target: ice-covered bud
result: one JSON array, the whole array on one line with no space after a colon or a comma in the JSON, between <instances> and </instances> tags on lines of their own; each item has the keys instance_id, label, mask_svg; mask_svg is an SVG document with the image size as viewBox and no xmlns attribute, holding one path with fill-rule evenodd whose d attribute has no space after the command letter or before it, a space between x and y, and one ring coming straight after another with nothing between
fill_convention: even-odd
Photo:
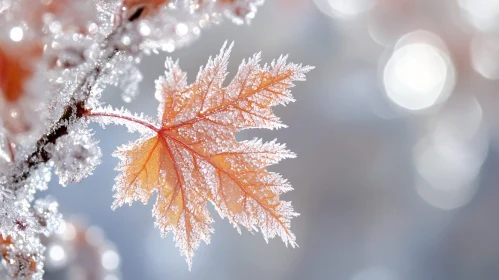
<instances>
[{"instance_id":1,"label":"ice-covered bud","mask_svg":"<svg viewBox=\"0 0 499 280\"><path fill-rule=\"evenodd\" d=\"M83 179L92 174L93 170L100 164L102 154L97 141L92 137L93 135L89 129L84 126L78 127L76 125L69 130L68 134L63 136L58 139L55 145L48 145L45 149L51 156L51 161L55 167L55 174L57 174L59 178L59 183L64 186L71 182L79 182Z\"/></svg>"},{"instance_id":2,"label":"ice-covered bud","mask_svg":"<svg viewBox=\"0 0 499 280\"><path fill-rule=\"evenodd\" d=\"M258 6L262 5L264 1L262 0L241 0L237 1L231 0L221 0L218 4L222 6L225 16L232 20L234 23L239 24L248 23L254 18L257 11Z\"/></svg>"},{"instance_id":3,"label":"ice-covered bud","mask_svg":"<svg viewBox=\"0 0 499 280\"><path fill-rule=\"evenodd\" d=\"M37 190L47 190L48 183L51 179L51 170L48 166L44 164L40 164L38 168L34 168L30 169L30 176L24 181L14 182L7 178L5 178L6 189L6 193L7 197L17 200L17 204L18 203L28 204L28 208L30 202L34 200L34 195ZM15 168L8 173L15 172L21 174L27 170L28 170L27 166L25 169L19 169Z\"/></svg>"},{"instance_id":4,"label":"ice-covered bud","mask_svg":"<svg viewBox=\"0 0 499 280\"><path fill-rule=\"evenodd\" d=\"M0 212L0 253L6 272L10 277L7 279L42 279L43 271L43 259L44 247L40 241L40 234L50 235L58 226L61 216L57 211L57 203L50 198L40 199L34 203L33 208L29 208L30 204L26 199L16 200L6 196L2 198L3 206Z\"/></svg>"},{"instance_id":5,"label":"ice-covered bud","mask_svg":"<svg viewBox=\"0 0 499 280\"><path fill-rule=\"evenodd\" d=\"M44 248L41 244L38 238L18 239L14 239L9 236L4 238L0 236L0 251L3 257L2 262L7 271L7 273L11 279L42 279L43 273L43 256Z\"/></svg>"},{"instance_id":6,"label":"ice-covered bud","mask_svg":"<svg viewBox=\"0 0 499 280\"><path fill-rule=\"evenodd\" d=\"M121 91L121 96L123 100L128 103L132 101L138 94L138 87L139 83L143 80L143 76L137 67L133 56L127 56L124 55L116 57L114 65L113 63L110 68L106 68L104 74L101 78L101 83L106 84L112 85L119 88Z\"/></svg>"},{"instance_id":7,"label":"ice-covered bud","mask_svg":"<svg viewBox=\"0 0 499 280\"><path fill-rule=\"evenodd\" d=\"M37 220L40 226L41 232L46 236L50 235L57 230L62 220L62 215L58 211L58 203L51 197L49 196L43 199L37 199L34 204L34 216Z\"/></svg>"},{"instance_id":8,"label":"ice-covered bud","mask_svg":"<svg viewBox=\"0 0 499 280\"><path fill-rule=\"evenodd\" d=\"M51 178L51 172L49 167L45 165L40 165L36 170L32 172L32 174L28 180L27 183L28 184L30 189L46 190L47 188L48 182L50 182Z\"/></svg>"}]
</instances>

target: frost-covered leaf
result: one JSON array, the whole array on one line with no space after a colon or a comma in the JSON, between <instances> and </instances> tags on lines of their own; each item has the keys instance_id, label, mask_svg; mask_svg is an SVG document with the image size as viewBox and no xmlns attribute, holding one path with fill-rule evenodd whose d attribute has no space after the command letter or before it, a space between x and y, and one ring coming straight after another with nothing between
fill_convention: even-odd
<instances>
[{"instance_id":1,"label":"frost-covered leaf","mask_svg":"<svg viewBox=\"0 0 499 280\"><path fill-rule=\"evenodd\" d=\"M293 153L274 141L267 143L257 140L237 142L234 135L240 130L250 128L278 128L284 126L272 112L271 107L293 101L289 88L293 86L293 81L302 81L311 67L288 63L284 56L268 65L260 66L260 54L255 55L241 64L235 77L227 87L223 87L231 47L223 47L219 55L209 61L200 71L195 82L188 86L186 76L177 63L167 58L165 76L158 80L156 86L156 96L160 101L158 112L159 127L139 119L135 120L110 113L100 112L94 116L118 119L147 127L153 134L118 149L115 155L122 160L117 169L121 171L116 180L114 208L138 200L146 203L154 191L158 194L153 213L156 218L156 224L164 234L172 230L177 245L190 265L195 250L202 240L208 243L212 220L206 206L208 201L212 203L222 217L226 217L237 229L241 225L251 230L261 230L266 240L279 235L286 244L295 245L295 236L290 230L290 219L296 215L290 203L280 200L280 194L292 189L289 183L278 174L267 171L266 167L286 158L294 157Z\"/></svg>"}]
</instances>

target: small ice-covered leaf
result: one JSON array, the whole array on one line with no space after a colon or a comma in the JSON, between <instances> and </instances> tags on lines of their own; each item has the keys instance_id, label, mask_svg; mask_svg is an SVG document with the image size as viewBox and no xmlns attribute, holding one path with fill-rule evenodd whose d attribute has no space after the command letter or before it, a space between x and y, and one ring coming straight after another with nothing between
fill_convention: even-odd
<instances>
[{"instance_id":1,"label":"small ice-covered leaf","mask_svg":"<svg viewBox=\"0 0 499 280\"><path fill-rule=\"evenodd\" d=\"M9 236L5 237L0 237L0 252L3 258L3 263L7 271L7 274L11 276L11 279L30 280L41 280L43 275L43 256L44 248L39 239L34 237L23 240L24 239L15 239Z\"/></svg>"},{"instance_id":2,"label":"small ice-covered leaf","mask_svg":"<svg viewBox=\"0 0 499 280\"><path fill-rule=\"evenodd\" d=\"M198 38L202 30L214 24L218 24L224 20L224 16L228 18L237 24L248 23L254 17L258 7L265 1L261 0L235 0L203 1L181 0L176 1L160 0L124 0L123 5L122 13L119 18L122 20L127 19L138 23L129 38L135 38L138 34L142 39L139 45L140 49L147 53L162 51L171 52L189 43ZM130 46L135 45L131 42Z\"/></svg>"},{"instance_id":3,"label":"small ice-covered leaf","mask_svg":"<svg viewBox=\"0 0 499 280\"><path fill-rule=\"evenodd\" d=\"M107 84L112 85L119 88L121 92L121 96L124 101L128 103L134 99L138 93L138 86L143 78L141 73L137 67L132 56L123 56L118 55L114 60L114 63L108 65L100 79L100 84Z\"/></svg>"},{"instance_id":4,"label":"small ice-covered leaf","mask_svg":"<svg viewBox=\"0 0 499 280\"><path fill-rule=\"evenodd\" d=\"M62 214L58 212L58 204L53 197L48 196L48 197L41 199L37 199L34 203L33 209L34 211L34 215L36 219L40 225L41 231L44 235L48 237L57 230L59 226L62 221Z\"/></svg>"},{"instance_id":5,"label":"small ice-covered leaf","mask_svg":"<svg viewBox=\"0 0 499 280\"><path fill-rule=\"evenodd\" d=\"M6 188L5 196L15 200L17 203L21 203L29 205L33 200L35 194L37 190L46 190L49 182L50 182L52 173L51 172L51 168L45 164L41 164L35 168L27 168L21 169L13 168L11 172L19 172L19 174L29 171L30 176L24 181L20 181L18 182L12 181L12 177L5 178L5 182Z\"/></svg>"},{"instance_id":6,"label":"small ice-covered leaf","mask_svg":"<svg viewBox=\"0 0 499 280\"><path fill-rule=\"evenodd\" d=\"M142 75L137 67L133 63L128 63L119 73L122 77L118 84L121 91L121 97L125 102L129 103L137 96L138 92L138 85L143 79Z\"/></svg>"},{"instance_id":7,"label":"small ice-covered leaf","mask_svg":"<svg viewBox=\"0 0 499 280\"><path fill-rule=\"evenodd\" d=\"M228 0L224 1L219 1L218 5L222 6L225 15L235 23L238 24L248 23L254 18L258 8L258 6L262 5L264 1L262 0L244 0L234 1Z\"/></svg>"}]
</instances>

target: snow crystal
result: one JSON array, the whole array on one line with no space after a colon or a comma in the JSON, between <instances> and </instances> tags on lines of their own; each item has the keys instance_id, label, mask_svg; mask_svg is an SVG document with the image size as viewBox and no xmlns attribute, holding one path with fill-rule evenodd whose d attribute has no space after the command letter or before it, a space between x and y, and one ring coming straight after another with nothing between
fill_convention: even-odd
<instances>
[{"instance_id":1,"label":"snow crystal","mask_svg":"<svg viewBox=\"0 0 499 280\"><path fill-rule=\"evenodd\" d=\"M58 204L53 197L49 196L43 199L37 199L35 202L33 207L34 211L34 215L38 221L41 226L41 233L48 237L56 231L62 221L62 215L58 211Z\"/></svg>"}]
</instances>

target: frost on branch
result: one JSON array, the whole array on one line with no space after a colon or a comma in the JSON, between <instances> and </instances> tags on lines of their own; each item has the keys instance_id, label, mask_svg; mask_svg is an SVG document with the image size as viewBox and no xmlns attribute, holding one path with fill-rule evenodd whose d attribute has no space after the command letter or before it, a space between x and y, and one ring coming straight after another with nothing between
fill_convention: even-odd
<instances>
[{"instance_id":1,"label":"frost on branch","mask_svg":"<svg viewBox=\"0 0 499 280\"><path fill-rule=\"evenodd\" d=\"M30 207L30 201L26 200L17 201L9 197L3 197L3 207L1 212L2 220L1 219L0 253L2 257L2 262L10 276L16 279L42 279L43 271L43 256L44 248L39 240L41 235L50 236L57 228L61 220L61 216L57 211L58 204L50 198L40 199L35 201L32 210Z\"/></svg>"},{"instance_id":2,"label":"frost on branch","mask_svg":"<svg viewBox=\"0 0 499 280\"><path fill-rule=\"evenodd\" d=\"M211 202L222 217L226 217L238 229L242 225L251 231L261 229L265 240L279 235L285 243L295 247L295 237L290 228L291 218L297 215L289 202L281 201L279 195L292 189L289 183L278 174L267 171L266 167L286 158L294 157L293 153L274 141L266 143L256 140L237 142L234 135L240 130L250 128L279 128L284 126L272 112L271 107L293 101L290 91L294 81L303 81L311 67L286 62L286 57L281 57L269 65L260 66L260 55L256 54L247 61L243 61L235 77L227 87L222 86L225 78L231 46L227 48L223 47L219 55L209 60L206 66L199 71L196 81L192 85L187 85L186 76L177 63L167 58L165 76L156 81L156 96L160 101L158 111L159 127L139 119L124 118L114 112L97 112L89 114L109 121L116 120L119 124L143 125L153 132L152 136L144 137L133 143L121 147L114 153L121 161L117 169L121 172L116 179L114 208L137 200L146 203L155 191L158 197L153 210L157 225L162 233L173 232L176 244L190 265L195 251L202 240L209 244L212 219L206 207L207 202Z\"/></svg>"},{"instance_id":3,"label":"frost on branch","mask_svg":"<svg viewBox=\"0 0 499 280\"><path fill-rule=\"evenodd\" d=\"M216 1L184 0L173 1L165 0L92 0L87 1L73 0L44 1L11 0L0 2L0 88L0 121L9 134L15 136L17 141L23 141L25 136L39 138L60 118L69 102L84 101L93 104L99 104L100 93L107 84L118 85L123 91L123 99L129 102L135 97L137 86L141 76L135 65L140 59L140 54L163 51L171 52L191 42L200 36L201 30L221 21L226 16L241 22L251 19L262 0Z\"/></svg>"},{"instance_id":4,"label":"frost on branch","mask_svg":"<svg viewBox=\"0 0 499 280\"><path fill-rule=\"evenodd\" d=\"M51 161L55 167L55 173L59 178L59 183L64 186L71 182L79 182L88 176L92 174L93 170L101 163L100 159L102 155L100 148L97 145L98 142L94 139L91 131L85 128L86 124L76 124L70 129L68 134L63 136L58 139L55 145L50 144L45 147L45 151L50 154L52 160Z\"/></svg>"},{"instance_id":5,"label":"frost on branch","mask_svg":"<svg viewBox=\"0 0 499 280\"><path fill-rule=\"evenodd\" d=\"M53 197L48 196L44 199L39 199L35 201L34 206L34 216L37 220L41 227L41 233L48 237L49 236L58 229L59 226L62 221L62 215L58 211L58 204Z\"/></svg>"},{"instance_id":6,"label":"frost on branch","mask_svg":"<svg viewBox=\"0 0 499 280\"><path fill-rule=\"evenodd\" d=\"M163 0L124 0L122 7L124 12L121 18L129 18L140 19L138 25L134 27L132 32L125 39L124 44L138 40L140 49L146 52L151 52L164 51L171 52L180 47L184 46L200 35L202 29L206 28L213 24L217 24L223 21L224 16L230 19L237 24L248 23L254 17L258 7L263 3L263 0L222 0L216 1L194 0L183 0L179 1ZM160 26L162 28L154 28Z\"/></svg>"},{"instance_id":7,"label":"frost on branch","mask_svg":"<svg viewBox=\"0 0 499 280\"><path fill-rule=\"evenodd\" d=\"M41 235L47 236L53 233L60 223L61 215L58 211L58 204L53 199L47 198L34 200L34 195L37 190L42 190L47 188L47 184L50 179L50 170L47 166L42 165L32 173L30 177L23 183L12 184L6 176L0 176L0 188L2 192L0 196L2 203L0 210L0 253L2 256L2 262L10 276L16 279L42 279L43 271L43 256L44 248L40 242ZM11 188L6 188L7 184L11 184Z\"/></svg>"}]
</instances>

